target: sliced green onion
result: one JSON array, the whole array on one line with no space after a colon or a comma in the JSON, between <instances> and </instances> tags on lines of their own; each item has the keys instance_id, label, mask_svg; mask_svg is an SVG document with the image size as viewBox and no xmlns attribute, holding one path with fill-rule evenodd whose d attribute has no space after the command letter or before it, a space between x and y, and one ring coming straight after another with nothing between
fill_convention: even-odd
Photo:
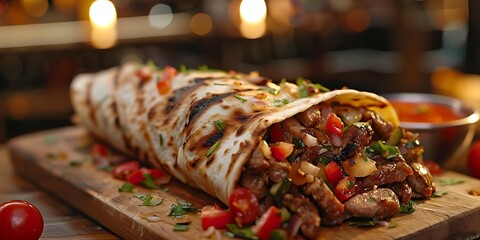
<instances>
[{"instance_id":1,"label":"sliced green onion","mask_svg":"<svg viewBox=\"0 0 480 240\"><path fill-rule=\"evenodd\" d=\"M214 120L214 124L219 131L224 131L222 130L226 127L226 123L224 121L220 120Z\"/></svg>"},{"instance_id":2,"label":"sliced green onion","mask_svg":"<svg viewBox=\"0 0 480 240\"><path fill-rule=\"evenodd\" d=\"M243 103L247 101L247 99L240 96L236 94L232 95Z\"/></svg>"},{"instance_id":3,"label":"sliced green onion","mask_svg":"<svg viewBox=\"0 0 480 240\"><path fill-rule=\"evenodd\" d=\"M205 155L206 157L210 157L211 155L216 149L220 144L220 141L218 141L214 143L206 153Z\"/></svg>"},{"instance_id":4,"label":"sliced green onion","mask_svg":"<svg viewBox=\"0 0 480 240\"><path fill-rule=\"evenodd\" d=\"M189 225L183 224L176 224L173 229L175 231L185 231L189 230Z\"/></svg>"},{"instance_id":5,"label":"sliced green onion","mask_svg":"<svg viewBox=\"0 0 480 240\"><path fill-rule=\"evenodd\" d=\"M188 70L186 66L182 64L180 67L179 72L183 73L188 71Z\"/></svg>"},{"instance_id":6,"label":"sliced green onion","mask_svg":"<svg viewBox=\"0 0 480 240\"><path fill-rule=\"evenodd\" d=\"M159 140L160 146L163 146L164 142L163 135L161 134L159 134Z\"/></svg>"}]
</instances>

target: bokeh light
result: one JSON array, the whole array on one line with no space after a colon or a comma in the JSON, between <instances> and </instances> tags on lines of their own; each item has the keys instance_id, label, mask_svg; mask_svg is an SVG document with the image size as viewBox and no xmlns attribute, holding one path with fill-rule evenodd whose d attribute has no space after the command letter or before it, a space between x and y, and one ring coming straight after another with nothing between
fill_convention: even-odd
<instances>
[{"instance_id":1,"label":"bokeh light","mask_svg":"<svg viewBox=\"0 0 480 240\"><path fill-rule=\"evenodd\" d=\"M172 22L173 16L172 10L171 7L165 4L157 4L151 8L148 18L149 18L149 22L151 26L159 29L167 27Z\"/></svg>"},{"instance_id":2,"label":"bokeh light","mask_svg":"<svg viewBox=\"0 0 480 240\"><path fill-rule=\"evenodd\" d=\"M355 32L361 32L365 30L369 27L371 19L369 14L366 10L362 9L354 9L348 13L346 17L346 22L349 29Z\"/></svg>"},{"instance_id":3,"label":"bokeh light","mask_svg":"<svg viewBox=\"0 0 480 240\"><path fill-rule=\"evenodd\" d=\"M117 19L117 15L115 7L112 2L111 2L107 0L97 0L91 4L89 12L89 16L92 24L96 27L106 27L111 26L115 24Z\"/></svg>"},{"instance_id":4,"label":"bokeh light","mask_svg":"<svg viewBox=\"0 0 480 240\"><path fill-rule=\"evenodd\" d=\"M35 17L39 17L44 16L48 9L48 1L46 0L22 0L22 5L25 12L29 15Z\"/></svg>"},{"instance_id":5,"label":"bokeh light","mask_svg":"<svg viewBox=\"0 0 480 240\"><path fill-rule=\"evenodd\" d=\"M198 35L205 35L209 33L211 31L213 24L212 20L210 16L204 13L197 13L191 18L190 23L190 27L193 33L197 34Z\"/></svg>"},{"instance_id":6,"label":"bokeh light","mask_svg":"<svg viewBox=\"0 0 480 240\"><path fill-rule=\"evenodd\" d=\"M241 15L242 22L255 23L261 22L265 20L267 12L267 10L266 5L264 0L243 0L240 4L240 17Z\"/></svg>"}]
</instances>

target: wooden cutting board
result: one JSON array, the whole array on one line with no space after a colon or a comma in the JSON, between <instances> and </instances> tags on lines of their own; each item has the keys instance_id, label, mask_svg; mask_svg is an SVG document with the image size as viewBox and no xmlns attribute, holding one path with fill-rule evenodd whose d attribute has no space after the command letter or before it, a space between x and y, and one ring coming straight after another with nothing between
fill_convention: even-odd
<instances>
[{"instance_id":1,"label":"wooden cutting board","mask_svg":"<svg viewBox=\"0 0 480 240\"><path fill-rule=\"evenodd\" d=\"M138 206L142 201L134 197L132 193L122 193L117 191L123 182L112 177L110 173L96 169L95 165L88 161L88 152L85 147L90 142L94 141L84 128L78 127L69 127L22 136L9 141L9 146L12 162L18 174L37 184L47 191L83 212L124 239L199 239L203 238L199 214L193 212L188 215L191 220L190 229L184 232L174 231L175 219L168 216L171 206L179 200L189 201L199 208L219 202L201 191L184 185L174 180L159 191L138 187L133 191L137 193L150 193L156 198L163 198L163 202L157 206ZM397 226L393 228L379 226L366 228L355 227L345 224L335 227L322 227L321 239L472 239L480 237L480 197L469 194L472 189L480 189L480 180L452 172L445 172L436 178L437 183L442 179L459 179L465 182L455 185L439 186L439 190L448 192L441 197L417 202L417 209L413 214L405 215L399 214L391 219ZM141 216L154 212L161 221L151 222Z\"/></svg>"}]
</instances>

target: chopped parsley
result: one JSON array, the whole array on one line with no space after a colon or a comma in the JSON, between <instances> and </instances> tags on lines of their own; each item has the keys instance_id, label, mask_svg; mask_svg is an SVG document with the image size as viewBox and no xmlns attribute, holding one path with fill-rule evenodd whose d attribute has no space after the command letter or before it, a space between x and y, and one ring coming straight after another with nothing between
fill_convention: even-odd
<instances>
[{"instance_id":1,"label":"chopped parsley","mask_svg":"<svg viewBox=\"0 0 480 240\"><path fill-rule=\"evenodd\" d=\"M232 95L243 103L247 101L247 99L239 95L236 94Z\"/></svg>"},{"instance_id":2,"label":"chopped parsley","mask_svg":"<svg viewBox=\"0 0 480 240\"><path fill-rule=\"evenodd\" d=\"M219 131L224 131L222 130L226 127L226 123L224 121L220 120L214 120L213 122L216 127Z\"/></svg>"},{"instance_id":3,"label":"chopped parsley","mask_svg":"<svg viewBox=\"0 0 480 240\"><path fill-rule=\"evenodd\" d=\"M176 231L185 231L189 230L189 225L185 224L175 224L173 230Z\"/></svg>"},{"instance_id":4,"label":"chopped parsley","mask_svg":"<svg viewBox=\"0 0 480 240\"><path fill-rule=\"evenodd\" d=\"M310 95L322 92L328 92L331 90L318 83L312 83L308 80L304 79L303 77L299 77L298 79L297 77L296 84L297 84L299 88L298 90L298 94L300 98L305 98L310 96Z\"/></svg>"},{"instance_id":5,"label":"chopped parsley","mask_svg":"<svg viewBox=\"0 0 480 240\"><path fill-rule=\"evenodd\" d=\"M235 224L227 224L227 230L228 228L227 236L234 238L239 238L244 239L255 240L259 239L253 232L251 228L252 227L240 227Z\"/></svg>"},{"instance_id":6,"label":"chopped parsley","mask_svg":"<svg viewBox=\"0 0 480 240\"><path fill-rule=\"evenodd\" d=\"M395 222L389 222L387 227L390 228L394 228L398 226L399 225Z\"/></svg>"},{"instance_id":7,"label":"chopped parsley","mask_svg":"<svg viewBox=\"0 0 480 240\"><path fill-rule=\"evenodd\" d=\"M70 166L74 167L78 167L82 165L84 161L80 160L71 160L69 163Z\"/></svg>"},{"instance_id":8,"label":"chopped parsley","mask_svg":"<svg viewBox=\"0 0 480 240\"><path fill-rule=\"evenodd\" d=\"M285 98L280 98L282 99L274 99L273 105L276 107L280 107L285 105L291 102L289 101L291 100L289 100Z\"/></svg>"},{"instance_id":9,"label":"chopped parsley","mask_svg":"<svg viewBox=\"0 0 480 240\"><path fill-rule=\"evenodd\" d=\"M58 158L58 154L52 152L48 152L46 155L47 158L51 160L54 160Z\"/></svg>"},{"instance_id":10,"label":"chopped parsley","mask_svg":"<svg viewBox=\"0 0 480 240\"><path fill-rule=\"evenodd\" d=\"M156 206L162 203L163 202L163 198L154 199L154 197L150 194L152 193L148 193L146 194L134 194L134 198L135 197L143 201L140 205L141 206Z\"/></svg>"},{"instance_id":11,"label":"chopped parsley","mask_svg":"<svg viewBox=\"0 0 480 240\"><path fill-rule=\"evenodd\" d=\"M412 200L409 200L407 203L403 204L400 205L400 209L399 213L404 214L410 214L414 212L415 212L416 208L416 202Z\"/></svg>"},{"instance_id":12,"label":"chopped parsley","mask_svg":"<svg viewBox=\"0 0 480 240\"><path fill-rule=\"evenodd\" d=\"M182 216L190 212L195 212L199 210L197 207L196 207L191 203L184 201L178 200L177 203L179 204L172 204L169 215L175 217Z\"/></svg>"},{"instance_id":13,"label":"chopped parsley","mask_svg":"<svg viewBox=\"0 0 480 240\"><path fill-rule=\"evenodd\" d=\"M121 192L127 192L132 193L135 188L136 187L132 184L128 182L123 183L119 188L118 191Z\"/></svg>"},{"instance_id":14,"label":"chopped parsley","mask_svg":"<svg viewBox=\"0 0 480 240\"><path fill-rule=\"evenodd\" d=\"M159 134L159 142L160 146L163 146L164 142L163 135L161 134Z\"/></svg>"},{"instance_id":15,"label":"chopped parsley","mask_svg":"<svg viewBox=\"0 0 480 240\"><path fill-rule=\"evenodd\" d=\"M444 186L450 185L454 185L462 183L464 183L464 180L463 179L449 178L441 178L443 179L439 179L439 183Z\"/></svg>"},{"instance_id":16,"label":"chopped parsley","mask_svg":"<svg viewBox=\"0 0 480 240\"><path fill-rule=\"evenodd\" d=\"M446 194L447 194L447 191L442 191L438 190L434 192L431 197L433 198L437 198L441 197Z\"/></svg>"},{"instance_id":17,"label":"chopped parsley","mask_svg":"<svg viewBox=\"0 0 480 240\"><path fill-rule=\"evenodd\" d=\"M220 144L220 141L216 141L210 148L206 153L205 155L206 157L210 157L211 155L216 149Z\"/></svg>"},{"instance_id":18,"label":"chopped parsley","mask_svg":"<svg viewBox=\"0 0 480 240\"><path fill-rule=\"evenodd\" d=\"M184 73L188 71L187 67L186 66L182 64L179 69L179 72Z\"/></svg>"},{"instance_id":19,"label":"chopped parsley","mask_svg":"<svg viewBox=\"0 0 480 240\"><path fill-rule=\"evenodd\" d=\"M378 140L378 141L374 143L366 148L367 153L373 154L377 154L387 159L391 159L399 156L400 154L398 147L394 146L386 145L384 141Z\"/></svg>"},{"instance_id":20,"label":"chopped parsley","mask_svg":"<svg viewBox=\"0 0 480 240\"><path fill-rule=\"evenodd\" d=\"M280 89L278 89L270 87L266 86L268 87L260 87L258 90L267 92L271 94L276 95L280 92Z\"/></svg>"},{"instance_id":21,"label":"chopped parsley","mask_svg":"<svg viewBox=\"0 0 480 240\"><path fill-rule=\"evenodd\" d=\"M372 227L379 223L378 219L374 218L370 219L371 218L352 218L347 222L349 226L364 227Z\"/></svg>"},{"instance_id":22,"label":"chopped parsley","mask_svg":"<svg viewBox=\"0 0 480 240\"><path fill-rule=\"evenodd\" d=\"M143 174L144 180L140 183L144 186L151 189L157 189L160 187L155 183L154 178L151 174L147 173L145 173Z\"/></svg>"}]
</instances>

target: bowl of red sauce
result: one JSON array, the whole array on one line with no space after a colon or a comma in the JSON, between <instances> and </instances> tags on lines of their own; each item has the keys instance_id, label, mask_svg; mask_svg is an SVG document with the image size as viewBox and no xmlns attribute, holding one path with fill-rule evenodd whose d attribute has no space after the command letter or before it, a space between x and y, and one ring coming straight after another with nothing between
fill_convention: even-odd
<instances>
[{"instance_id":1,"label":"bowl of red sauce","mask_svg":"<svg viewBox=\"0 0 480 240\"><path fill-rule=\"evenodd\" d=\"M419 133L421 143L424 147L424 153L423 155L425 160L432 160L444 167L453 166L454 169L463 164L465 154L475 134L476 124L479 119L479 114L474 108L455 98L440 95L419 93L398 93L385 95L397 112L400 122L400 126L411 131Z\"/></svg>"}]
</instances>

